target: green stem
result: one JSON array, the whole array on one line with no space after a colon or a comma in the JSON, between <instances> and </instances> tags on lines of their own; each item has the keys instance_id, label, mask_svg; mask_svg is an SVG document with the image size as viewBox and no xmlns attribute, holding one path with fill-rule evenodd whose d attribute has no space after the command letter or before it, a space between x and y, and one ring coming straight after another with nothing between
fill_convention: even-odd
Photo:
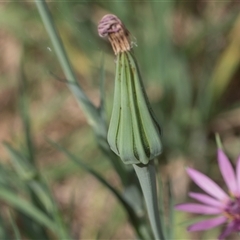
<instances>
[{"instance_id":1,"label":"green stem","mask_svg":"<svg viewBox=\"0 0 240 240\"><path fill-rule=\"evenodd\" d=\"M153 162L154 161L150 161L149 164L145 165L141 164L133 164L136 173L140 183L146 203L148 213L151 225L155 238L156 239L166 240L163 233L159 214L158 203L156 184L156 177L155 168Z\"/></svg>"},{"instance_id":2,"label":"green stem","mask_svg":"<svg viewBox=\"0 0 240 240\"><path fill-rule=\"evenodd\" d=\"M101 113L91 102L83 91L77 80L76 76L72 68L69 60L65 50L58 32L54 24L52 17L45 0L34 0L37 6L43 22L52 42L53 47L55 51L59 61L68 81L68 86L77 100L87 117L89 124L93 127L94 131L97 136L99 140L100 145L107 154L108 156L111 155L111 151L108 146L106 142L106 137L107 133L106 122L102 118ZM128 180L129 174L127 170L120 163L120 161L113 159L112 163L117 173L118 172L124 186L128 185ZM140 236L144 238L145 232L144 227L140 226L134 226Z\"/></svg>"},{"instance_id":3,"label":"green stem","mask_svg":"<svg viewBox=\"0 0 240 240\"><path fill-rule=\"evenodd\" d=\"M52 44L62 68L68 81L67 85L73 94L76 98L80 106L83 110L86 115L88 122L92 126L100 144L104 149L108 156L112 154L106 141L107 131L106 123L101 115L101 111L95 107L83 91L79 84L76 76L71 65L65 50L59 34L56 28L51 14L45 0L34 0L37 6L43 22L46 29L52 42ZM128 173L124 167L121 163L114 158L111 162L114 168L119 174L124 186L126 185L128 177Z\"/></svg>"},{"instance_id":4,"label":"green stem","mask_svg":"<svg viewBox=\"0 0 240 240\"><path fill-rule=\"evenodd\" d=\"M37 6L43 22L52 42L53 46L59 61L65 74L68 81L68 86L78 100L79 103L83 109L87 116L88 121L95 129L99 127L98 124L99 114L97 109L92 103L83 91L78 82L67 55L65 50L58 32L54 24L52 17L45 0L34 0Z\"/></svg>"}]
</instances>

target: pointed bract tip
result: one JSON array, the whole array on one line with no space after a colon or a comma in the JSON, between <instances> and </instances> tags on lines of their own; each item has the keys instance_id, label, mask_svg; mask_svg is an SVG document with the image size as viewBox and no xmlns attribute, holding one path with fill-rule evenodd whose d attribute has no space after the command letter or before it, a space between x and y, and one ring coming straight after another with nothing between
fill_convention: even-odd
<instances>
[{"instance_id":1,"label":"pointed bract tip","mask_svg":"<svg viewBox=\"0 0 240 240\"><path fill-rule=\"evenodd\" d=\"M223 147L220 136L218 133L215 133L215 138L218 149L219 149L223 150Z\"/></svg>"}]
</instances>

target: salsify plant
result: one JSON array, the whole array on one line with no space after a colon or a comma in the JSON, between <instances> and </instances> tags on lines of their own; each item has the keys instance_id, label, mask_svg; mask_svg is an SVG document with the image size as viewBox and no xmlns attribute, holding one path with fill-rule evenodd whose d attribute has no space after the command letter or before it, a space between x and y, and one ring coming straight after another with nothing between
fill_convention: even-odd
<instances>
[{"instance_id":1,"label":"salsify plant","mask_svg":"<svg viewBox=\"0 0 240 240\"><path fill-rule=\"evenodd\" d=\"M122 181L124 191L122 194L95 171L87 166L74 156L64 149L59 147L65 154L100 181L115 195L127 212L130 221L140 239L152 239L151 234L145 221L145 216L142 212L141 202L143 197L138 192L138 184L133 180L135 176L130 168L117 161L116 155L113 154L108 145L109 144L112 150L122 159L124 163L132 164L136 172L140 182L146 202L148 212L155 239L165 239L159 215L156 185L155 166L152 160L161 153L160 129L154 117L145 93L137 65L131 51L131 43L129 39L129 33L118 18L113 15L114 19L108 18L110 22L104 22L104 30L109 28L109 35L114 51L117 56L117 64L120 71L119 77L116 77L116 81L121 81L121 91L120 98L116 97L118 92L115 93L114 106L118 113L119 118L113 113L108 132L106 130L106 123L103 114L104 105L102 105L98 108L94 106L82 89L78 82L65 50L46 3L44 0L36 1L36 3L40 14L51 39L60 63L68 80L68 86L75 96L77 100L86 114L87 118L95 133L100 146L104 153L110 158L114 168ZM173 235L169 230L167 234ZM117 110L116 106L120 107Z\"/></svg>"},{"instance_id":2,"label":"salsify plant","mask_svg":"<svg viewBox=\"0 0 240 240\"><path fill-rule=\"evenodd\" d=\"M102 37L108 37L116 56L116 66L115 89L114 94L113 109L108 131L108 142L111 148L121 159L126 164L132 164L135 170L141 186L146 203L152 229L156 239L165 239L159 216L157 195L156 190L156 179L155 168L152 160L160 154L162 150L160 127L155 119L145 92L136 60L131 49L130 33L119 19L115 15L109 14L103 17L99 23L98 28L99 35Z\"/></svg>"},{"instance_id":3,"label":"salsify plant","mask_svg":"<svg viewBox=\"0 0 240 240\"><path fill-rule=\"evenodd\" d=\"M34 146L28 113L27 85L24 81L24 67L20 70L19 78L23 78L23 84L19 100L24 129L24 143L18 148L8 143L3 144L9 154L12 167L0 162L0 199L1 203L0 222L0 239L20 238L33 239L69 239L75 236L75 229L72 233L72 216L73 210L71 206L63 214L58 207L58 203L47 184L55 180L55 173L62 178L67 173L72 175L72 169L78 166L91 175L107 188L120 204L135 233L136 239L173 239L172 214L173 200L170 189L167 196L164 183L159 181L159 200L157 196L154 160L162 153L161 133L159 125L155 118L146 94L138 65L133 50L130 33L116 15L108 14L100 22L98 30L101 37L108 37L115 55L116 71L113 108L109 125L106 116L104 85L104 65L102 60L100 79L100 105L94 104L82 88L61 39L45 0L35 0L36 4L52 43L50 50L56 54L65 76L65 82L77 100L96 138L96 145L105 155L93 159L97 164L91 164L83 153L79 154L79 147L75 155L58 144L48 139L49 143L63 153L67 158L72 160L70 167L63 171L61 164L48 170L39 168L37 150ZM181 29L190 24L187 18L179 18L181 11L174 1L167 1L163 4L152 0L141 9L134 4L98 3L86 2L85 6L78 2L70 3L66 2L54 4L53 13L61 13L65 20L72 24L65 24L59 29L72 59L82 74L84 66L70 53L81 45L84 51L92 54L89 47L95 45L98 37L93 38L91 31L99 12L113 10L126 18L123 21L130 22L133 15L135 26L134 33L142 36L147 47L138 49L140 58L151 79L161 88L161 93L157 92L154 112L160 116L164 129L168 133L164 140L164 156L161 154L161 160L175 160L180 153L184 159L190 159L189 154L194 153L196 148L201 150L200 155L206 154L205 149L211 139L208 130L210 121L221 111L216 104L237 68L239 58L233 54L238 47L237 31L239 22L234 20L238 15L237 11L228 19L228 14L224 14L226 21L215 26L210 18L202 23L207 29L200 27L200 31L178 33L179 25ZM189 196L199 202L176 205L177 210L205 215L216 215L216 217L192 224L188 229L190 231L205 230L222 225L224 229L218 239L226 238L232 232L240 232L240 157L237 162L236 174L224 153L220 148L218 154L219 165L230 194L228 194L207 177L192 168L187 168L187 173L206 193L189 192ZM233 30L226 52L222 47L212 48L208 37L217 32L219 36L225 36L234 23ZM6 18L15 14L15 7L10 9L10 14L3 6L1 20L6 26L6 31L16 29L14 18ZM109 181L104 169L105 177L101 172L102 160L111 162L115 177L119 177L119 183ZM112 232L113 223L110 219L111 229L103 227L99 230L98 239L108 239ZM38 38L39 34L32 31L38 50L43 49L40 45L45 36ZM217 68L210 72L208 58L217 63ZM145 199L154 237L152 234L143 203ZM25 11L19 11L19 20L31 17ZM224 56L218 59L208 54L210 49L212 53L222 52ZM175 173L175 168L163 169L164 176ZM10 211L9 218L5 216L5 203ZM78 40L76 46L72 40L72 33ZM121 216L115 215L113 221L121 221ZM94 202L98 202L99 195L93 195ZM186 239L182 234L182 229L177 238ZM87 4L95 9L89 13ZM81 238L85 237L83 233L84 224L81 228ZM72 148L82 143L74 141ZM92 55L82 57L93 60ZM82 214L85 226L89 225ZM19 36L23 37L24 31L19 31ZM195 60L189 66L189 58ZM206 38L204 45L198 46ZM183 36L190 34L192 39ZM55 63L48 66L51 70ZM81 136L85 144L88 141ZM50 175L54 177L46 181ZM202 54L201 47L204 51L204 58ZM152 61L153 53L156 60ZM198 68L200 60L202 67ZM90 189L85 189L82 195ZM63 100L59 91L58 96ZM26 70L32 69L31 65ZM196 22L190 25L196 26ZM6 220L10 219L10 225ZM23 23L18 21L19 26ZM144 20L139 19L140 15Z\"/></svg>"},{"instance_id":4,"label":"salsify plant","mask_svg":"<svg viewBox=\"0 0 240 240\"><path fill-rule=\"evenodd\" d=\"M167 230L158 208L158 202L160 202L157 197L155 167L153 161L162 152L161 133L160 128L154 116L145 91L137 63L133 53L130 33L119 19L115 15L109 14L103 17L98 26L98 32L101 37L108 37L116 57L116 70L115 85L113 107L111 118L108 129L103 112L104 106L95 107L81 88L65 51L46 4L44 0L36 1L36 3L46 28L53 43L55 50L68 81L67 84L77 99L85 113L89 123L92 127L97 137L99 144L107 154L113 164L114 168L119 175L123 185L124 189L131 189L131 194L126 195L122 194L117 190L100 175L74 157L65 150L64 151L68 156L81 165L81 166L109 188L118 199L127 211L129 219L140 239L152 239L148 233L144 216L139 214L135 205L140 205L136 202L141 199L141 195L137 195L140 199L133 198L133 188L138 193L138 185L132 184L130 180L133 174L131 168L125 166L132 165L138 177L146 203L147 209L155 239L172 239L170 236L173 229L170 225ZM239 197L237 189L237 181L232 169L223 152L219 150L221 157L219 157L221 171L228 186L231 191L230 197L207 177L195 170L190 168L187 171L191 178L212 197L198 193L190 193L191 197L205 204L205 205L182 204L177 206L176 209L192 212L208 214L220 214L216 218L195 224L190 226L189 230L203 230L209 228L228 222L227 229L219 236L220 240L233 231L238 231L239 219ZM115 157L118 155L124 164ZM110 151L109 146L115 155Z\"/></svg>"},{"instance_id":5,"label":"salsify plant","mask_svg":"<svg viewBox=\"0 0 240 240\"><path fill-rule=\"evenodd\" d=\"M189 176L200 188L204 190L207 194L191 192L189 194L190 197L196 200L201 203L186 203L175 206L176 209L182 211L206 215L217 215L216 217L201 221L193 224L188 227L188 231L198 231L207 230L218 226L222 224L226 224L226 228L222 232L218 238L220 240L224 239L233 232L240 232L240 157L238 158L236 168L236 175L228 158L220 147L218 150L218 164L223 178L228 188L228 194L222 189L212 180L208 177L200 172L192 168L188 167L186 170Z\"/></svg>"}]
</instances>

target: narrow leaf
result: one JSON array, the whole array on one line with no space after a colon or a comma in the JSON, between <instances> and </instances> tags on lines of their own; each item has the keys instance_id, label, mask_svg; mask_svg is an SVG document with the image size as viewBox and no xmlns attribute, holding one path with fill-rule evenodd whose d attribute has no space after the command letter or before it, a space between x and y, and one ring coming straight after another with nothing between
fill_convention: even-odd
<instances>
[{"instance_id":1,"label":"narrow leaf","mask_svg":"<svg viewBox=\"0 0 240 240\"><path fill-rule=\"evenodd\" d=\"M30 203L18 196L14 193L6 188L0 187L0 199L4 201L8 204L32 218L35 221L49 229L56 232L58 231L54 222L50 219L45 214Z\"/></svg>"},{"instance_id":2,"label":"narrow leaf","mask_svg":"<svg viewBox=\"0 0 240 240\"><path fill-rule=\"evenodd\" d=\"M89 167L82 161L64 148L58 144L50 140L48 140L49 143L56 148L62 152L70 159L78 165L78 166L86 171L93 176L101 183L111 191L113 195L117 198L124 208L125 210L128 214L129 219L136 231L139 236L143 239L145 239L143 232L144 232L141 225L141 219L138 218L134 210L131 206L117 190L109 183L98 173L96 171Z\"/></svg>"},{"instance_id":3,"label":"narrow leaf","mask_svg":"<svg viewBox=\"0 0 240 240\"><path fill-rule=\"evenodd\" d=\"M20 240L21 239L21 235L17 225L15 221L12 216L11 212L9 210L8 212L10 220L10 223L12 227L14 235L14 239L16 240Z\"/></svg>"}]
</instances>

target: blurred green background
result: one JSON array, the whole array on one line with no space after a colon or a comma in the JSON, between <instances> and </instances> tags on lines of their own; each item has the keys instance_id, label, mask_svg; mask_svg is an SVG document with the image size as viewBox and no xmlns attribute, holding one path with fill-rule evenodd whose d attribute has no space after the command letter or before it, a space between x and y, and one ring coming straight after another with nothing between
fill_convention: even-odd
<instances>
[{"instance_id":1,"label":"blurred green background","mask_svg":"<svg viewBox=\"0 0 240 240\"><path fill-rule=\"evenodd\" d=\"M105 85L105 97L108 120L111 112L114 84L115 58L109 42L99 37L97 31L97 24L106 13L116 14L128 28L136 45L134 50L152 107L162 127L164 152L159 158L159 170L162 174L162 179L171 178L176 202L185 201L189 182L184 170L185 165L191 165L208 174L221 185L222 183L216 161L216 147L214 133L219 132L228 155L234 161L240 152L240 14L240 5L238 1L195 1L61 1L47 2L81 86L94 104L98 107L100 100L100 70L102 55L104 55ZM79 168L51 145L46 139L56 141L79 157L99 172L116 187L121 189L120 182L109 162L99 149L92 131L86 120L85 116L65 84L65 77L59 64L34 2L28 1L19 3L6 1L0 3L0 131L0 140L6 144L0 144L0 184L12 190L13 196L28 199L25 187L27 177L20 174L15 162L11 160L15 147L21 152L25 152L26 126L31 126L31 146L36 168L46 181L52 192L54 201L59 210L63 222L67 222L67 230L74 239L134 239L134 233L123 210L109 191L88 174ZM13 203L3 194L0 198L0 221L1 225L0 236L14 236L18 233L29 240L34 236L23 229L29 224L26 215L19 217L17 203ZM216 235L215 230L211 233L189 235L185 230L185 225L178 225L188 218L186 214L177 213L175 219L175 239L206 239ZM22 124L24 119L21 106L22 101L30 116L27 125Z\"/></svg>"}]
</instances>

